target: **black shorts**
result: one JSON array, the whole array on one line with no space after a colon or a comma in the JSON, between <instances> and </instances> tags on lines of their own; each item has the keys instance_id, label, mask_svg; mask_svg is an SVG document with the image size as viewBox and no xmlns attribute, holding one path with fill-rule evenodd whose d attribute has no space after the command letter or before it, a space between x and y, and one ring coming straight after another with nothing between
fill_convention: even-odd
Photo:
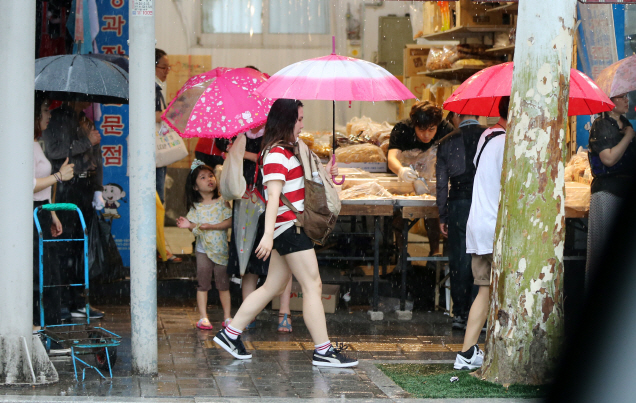
<instances>
[{"instance_id":1,"label":"black shorts","mask_svg":"<svg viewBox=\"0 0 636 403\"><path fill-rule=\"evenodd\" d=\"M300 234L297 230L297 226L293 225L274 239L273 244L273 248L282 256L289 254L306 250L313 249L313 241L307 236L302 228L300 228Z\"/></svg>"}]
</instances>

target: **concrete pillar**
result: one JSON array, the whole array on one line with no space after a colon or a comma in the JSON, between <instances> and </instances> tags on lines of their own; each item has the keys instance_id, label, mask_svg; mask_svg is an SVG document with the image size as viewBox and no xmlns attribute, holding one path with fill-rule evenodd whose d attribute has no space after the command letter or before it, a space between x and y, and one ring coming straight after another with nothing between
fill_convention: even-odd
<instances>
[{"instance_id":1,"label":"concrete pillar","mask_svg":"<svg viewBox=\"0 0 636 403\"><path fill-rule=\"evenodd\" d=\"M0 163L0 215L2 223L0 227L0 254L3 258L0 271L0 384L30 384L56 382L59 378L38 338L32 336L32 303L33 277L32 273L33 183L34 84L35 26L35 0L5 0L0 15L0 69L2 76L0 80L0 130L0 141L5 147Z\"/></svg>"},{"instance_id":2,"label":"concrete pillar","mask_svg":"<svg viewBox=\"0 0 636 403\"><path fill-rule=\"evenodd\" d=\"M157 328L156 235L156 217L155 134L155 80L154 58L155 36L154 0L130 2L129 24L129 50L130 54L129 73L130 84L129 91L130 97L129 114L130 118L129 153L128 159L130 176L131 283L132 367L134 373L142 375L153 375L158 373Z\"/></svg>"}]
</instances>

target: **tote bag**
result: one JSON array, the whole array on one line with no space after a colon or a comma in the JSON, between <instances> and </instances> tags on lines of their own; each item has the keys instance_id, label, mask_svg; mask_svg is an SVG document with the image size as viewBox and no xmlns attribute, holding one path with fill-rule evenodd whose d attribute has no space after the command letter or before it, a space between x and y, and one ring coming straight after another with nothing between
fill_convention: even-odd
<instances>
[{"instance_id":1,"label":"tote bag","mask_svg":"<svg viewBox=\"0 0 636 403\"><path fill-rule=\"evenodd\" d=\"M156 167L158 168L167 166L180 160L188 156L189 153L184 141L175 131L169 129L164 125L162 125L160 130L156 134Z\"/></svg>"},{"instance_id":2,"label":"tote bag","mask_svg":"<svg viewBox=\"0 0 636 403\"><path fill-rule=\"evenodd\" d=\"M233 144L224 161L219 187L222 197L226 200L237 200L242 198L246 191L246 181L243 174L243 161L245 153L246 143L246 138L245 134L239 134Z\"/></svg>"}]
</instances>

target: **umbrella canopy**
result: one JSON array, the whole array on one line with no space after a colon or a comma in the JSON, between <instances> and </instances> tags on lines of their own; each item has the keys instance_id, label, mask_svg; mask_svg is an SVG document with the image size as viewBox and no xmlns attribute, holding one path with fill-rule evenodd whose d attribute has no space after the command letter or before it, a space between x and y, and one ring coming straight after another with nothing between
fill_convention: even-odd
<instances>
[{"instance_id":1,"label":"umbrella canopy","mask_svg":"<svg viewBox=\"0 0 636 403\"><path fill-rule=\"evenodd\" d=\"M513 63L509 62L490 67L480 71L469 78L459 87L455 91L443 104L444 109L458 113L482 116L499 116L498 107L501 97L510 96L511 92L513 71ZM570 87L568 116L589 115L611 110L615 107L610 100L592 80L580 71L572 69L570 77Z\"/></svg>"},{"instance_id":2,"label":"umbrella canopy","mask_svg":"<svg viewBox=\"0 0 636 403\"><path fill-rule=\"evenodd\" d=\"M86 55L100 60L106 61L118 66L128 73L129 71L129 61L128 57L123 55L107 54L96 54L92 53Z\"/></svg>"},{"instance_id":3,"label":"umbrella canopy","mask_svg":"<svg viewBox=\"0 0 636 403\"><path fill-rule=\"evenodd\" d=\"M601 71L596 81L598 85L610 98L636 90L636 55L632 55L613 64Z\"/></svg>"},{"instance_id":4,"label":"umbrella canopy","mask_svg":"<svg viewBox=\"0 0 636 403\"><path fill-rule=\"evenodd\" d=\"M237 68L224 71L216 69L190 79L178 93L163 113L162 118L167 124L183 137L229 138L265 123L273 101L255 94L254 89L260 85L267 79L264 74L250 68Z\"/></svg>"},{"instance_id":5,"label":"umbrella canopy","mask_svg":"<svg viewBox=\"0 0 636 403\"><path fill-rule=\"evenodd\" d=\"M257 94L270 98L282 98L307 100L358 101L378 101L411 99L415 97L397 78L380 66L364 60L341 56L334 53L330 55L298 62L282 69L256 89Z\"/></svg>"},{"instance_id":6,"label":"umbrella canopy","mask_svg":"<svg viewBox=\"0 0 636 403\"><path fill-rule=\"evenodd\" d=\"M128 104L128 73L119 67L106 61L86 55L62 55L42 58L35 60L35 91L45 91L51 99L65 101L77 101L103 103Z\"/></svg>"}]
</instances>

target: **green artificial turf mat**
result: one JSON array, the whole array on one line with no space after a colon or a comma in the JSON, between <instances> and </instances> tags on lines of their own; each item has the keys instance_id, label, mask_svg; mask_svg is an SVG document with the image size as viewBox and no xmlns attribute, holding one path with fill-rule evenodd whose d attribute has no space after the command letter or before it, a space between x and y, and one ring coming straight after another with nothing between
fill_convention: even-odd
<instances>
[{"instance_id":1,"label":"green artificial turf mat","mask_svg":"<svg viewBox=\"0 0 636 403\"><path fill-rule=\"evenodd\" d=\"M453 364L378 364L377 367L403 389L415 397L422 398L537 398L545 396L546 386L510 385L507 389L501 385L483 381L470 375L470 371L462 371L454 370ZM460 378L455 382L450 382L451 376Z\"/></svg>"}]
</instances>

